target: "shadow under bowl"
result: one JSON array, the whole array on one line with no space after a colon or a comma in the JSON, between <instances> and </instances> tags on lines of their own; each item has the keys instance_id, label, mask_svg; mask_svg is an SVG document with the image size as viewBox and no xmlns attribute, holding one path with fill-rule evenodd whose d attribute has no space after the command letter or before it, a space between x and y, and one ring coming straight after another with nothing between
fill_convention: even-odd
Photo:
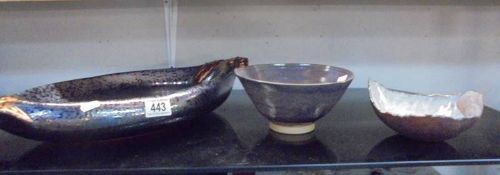
<instances>
[{"instance_id":1,"label":"shadow under bowl","mask_svg":"<svg viewBox=\"0 0 500 175\"><path fill-rule=\"evenodd\" d=\"M343 68L325 65L315 64L261 64L235 69L236 74L240 80L246 92L259 112L270 121L269 127L276 132L288 134L303 134L313 131L315 128L314 122L329 112L341 98L352 81L354 77L352 72Z\"/></svg>"}]
</instances>

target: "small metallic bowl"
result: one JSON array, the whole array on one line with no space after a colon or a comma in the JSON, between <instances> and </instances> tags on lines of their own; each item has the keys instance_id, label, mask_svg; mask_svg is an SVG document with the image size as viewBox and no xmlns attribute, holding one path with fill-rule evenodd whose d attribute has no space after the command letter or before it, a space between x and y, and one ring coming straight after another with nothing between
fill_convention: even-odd
<instances>
[{"instance_id":1,"label":"small metallic bowl","mask_svg":"<svg viewBox=\"0 0 500 175\"><path fill-rule=\"evenodd\" d=\"M470 128L480 119L483 109L483 104L482 95L473 91L469 91L461 95L442 95L436 94L428 95L389 89L379 83L371 80L368 87L371 101L376 113L379 117L386 125L402 135L417 140L435 142L441 141L455 137L466 130Z\"/></svg>"},{"instance_id":2,"label":"small metallic bowl","mask_svg":"<svg viewBox=\"0 0 500 175\"><path fill-rule=\"evenodd\" d=\"M340 99L352 81L354 76L352 72L346 69L337 67L315 64L261 64L235 69L235 73L241 81L246 92L259 112L267 118L270 122L269 127L274 131L286 134L303 134L313 131L315 128L314 122L322 117L329 112Z\"/></svg>"}]
</instances>

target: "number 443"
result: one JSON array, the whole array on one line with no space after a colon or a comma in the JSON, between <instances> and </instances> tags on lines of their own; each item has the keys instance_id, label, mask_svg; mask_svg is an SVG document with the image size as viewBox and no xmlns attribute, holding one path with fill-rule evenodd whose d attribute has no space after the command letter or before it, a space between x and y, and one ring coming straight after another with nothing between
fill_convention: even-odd
<instances>
[{"instance_id":1,"label":"number 443","mask_svg":"<svg viewBox=\"0 0 500 175\"><path fill-rule=\"evenodd\" d=\"M150 108L151 111L156 112L163 112L167 110L167 106L165 102L160 102L156 103L152 103L152 104Z\"/></svg>"}]
</instances>

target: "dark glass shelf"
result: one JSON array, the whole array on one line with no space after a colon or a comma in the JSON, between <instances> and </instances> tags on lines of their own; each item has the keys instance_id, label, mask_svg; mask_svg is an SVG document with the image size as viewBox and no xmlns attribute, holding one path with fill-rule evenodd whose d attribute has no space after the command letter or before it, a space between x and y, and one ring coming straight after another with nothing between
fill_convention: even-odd
<instances>
[{"instance_id":1,"label":"dark glass shelf","mask_svg":"<svg viewBox=\"0 0 500 175\"><path fill-rule=\"evenodd\" d=\"M50 173L93 173L97 174L108 173L152 174L173 173L190 173L308 169L332 169L414 166L500 164L500 112L487 107L480 122L472 128L456 138L440 143L427 143L415 141L397 135L377 118L370 104L367 89L349 89L343 98L329 114L317 122L317 129L314 133L298 136L287 136L274 133L267 129L267 121L257 112L244 92L240 90L235 90L225 104L212 113L161 131L140 136L89 143L43 143L17 137L0 131L0 173L31 173L35 172Z\"/></svg>"}]
</instances>

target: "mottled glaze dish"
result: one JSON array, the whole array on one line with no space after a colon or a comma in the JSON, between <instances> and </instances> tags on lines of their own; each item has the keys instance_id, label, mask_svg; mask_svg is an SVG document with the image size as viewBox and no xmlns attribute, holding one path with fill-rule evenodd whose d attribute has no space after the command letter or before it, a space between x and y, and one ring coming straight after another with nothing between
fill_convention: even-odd
<instances>
[{"instance_id":1,"label":"mottled glaze dish","mask_svg":"<svg viewBox=\"0 0 500 175\"><path fill-rule=\"evenodd\" d=\"M271 130L281 133L290 134L303 134L313 131L315 128L314 122L330 111L341 98L353 79L353 73L346 69L332 66L315 64L259 64L235 69L236 74L242 83L243 87L258 111L270 121L269 126Z\"/></svg>"},{"instance_id":2,"label":"mottled glaze dish","mask_svg":"<svg viewBox=\"0 0 500 175\"><path fill-rule=\"evenodd\" d=\"M229 95L235 78L233 70L238 67L246 66L249 61L245 58L237 57L232 59L214 61L200 66L139 71L119 73L55 83L36 87L17 94L0 98L0 128L12 133L28 138L39 140L61 141L68 140L86 140L107 139L138 134L162 128L174 123L194 117L198 114L212 111L224 102ZM148 108L147 103L153 103L158 101L168 103L169 114L148 116L147 112Z\"/></svg>"},{"instance_id":3,"label":"mottled glaze dish","mask_svg":"<svg viewBox=\"0 0 500 175\"><path fill-rule=\"evenodd\" d=\"M375 110L380 119L388 126L397 132L402 135L416 140L427 141L441 141L455 137L472 126L480 119L483 109L483 104L482 95L473 91L468 91L462 95L444 95L434 94L428 95L389 89L375 81L369 81L369 88L370 99Z\"/></svg>"}]
</instances>

